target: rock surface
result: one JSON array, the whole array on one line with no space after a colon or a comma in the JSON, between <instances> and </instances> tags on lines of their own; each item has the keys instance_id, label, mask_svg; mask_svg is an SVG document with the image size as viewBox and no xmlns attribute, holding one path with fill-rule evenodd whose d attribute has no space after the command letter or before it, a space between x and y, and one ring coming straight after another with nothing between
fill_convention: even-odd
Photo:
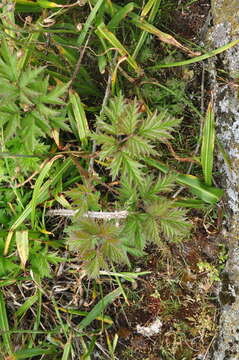
<instances>
[{"instance_id":1,"label":"rock surface","mask_svg":"<svg viewBox=\"0 0 239 360\"><path fill-rule=\"evenodd\" d=\"M220 327L219 334L212 353L211 359L216 360L234 360L239 359L239 88L237 82L239 75L239 46L238 44L210 62L209 70L212 81L212 90L215 102L215 113L217 125L217 136L225 151L229 159L219 154L218 157L219 169L222 181L221 185L225 190L225 200L227 212L226 224L227 230L223 236L229 250L228 255L228 259L222 277L221 287L219 297L221 305ZM212 26L208 34L208 40L211 48L217 48L223 46L231 41L239 38L239 0L211 0L212 22Z\"/></svg>"}]
</instances>

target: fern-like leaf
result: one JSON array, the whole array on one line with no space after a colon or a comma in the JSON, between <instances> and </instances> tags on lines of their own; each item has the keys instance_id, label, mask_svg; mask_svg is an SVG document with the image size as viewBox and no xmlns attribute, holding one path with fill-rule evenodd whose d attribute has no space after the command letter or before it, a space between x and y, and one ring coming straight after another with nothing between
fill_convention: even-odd
<instances>
[{"instance_id":1,"label":"fern-like leaf","mask_svg":"<svg viewBox=\"0 0 239 360\"><path fill-rule=\"evenodd\" d=\"M88 218L76 217L74 220L73 225L67 229L68 236L67 243L69 246L70 250L74 250L78 251L80 260L82 261L82 268L85 269L90 277L97 277L101 268L107 268L109 262L129 263L125 248L121 236L121 229L110 222L98 222Z\"/></svg>"},{"instance_id":2,"label":"fern-like leaf","mask_svg":"<svg viewBox=\"0 0 239 360\"><path fill-rule=\"evenodd\" d=\"M143 122L139 129L139 135L147 138L153 140L158 140L162 142L163 142L168 139L172 138L171 132L180 124L181 120L182 119L177 119L173 118L167 114L167 110L158 114L155 112L152 116L148 117L147 121Z\"/></svg>"},{"instance_id":3,"label":"fern-like leaf","mask_svg":"<svg viewBox=\"0 0 239 360\"><path fill-rule=\"evenodd\" d=\"M152 203L146 207L146 213L152 218L154 222L158 224L158 233L163 233L165 238L171 241L179 241L183 238L189 235L191 228L191 224L187 220L185 211L181 209L173 208L173 202L170 201L164 198L162 198Z\"/></svg>"}]
</instances>

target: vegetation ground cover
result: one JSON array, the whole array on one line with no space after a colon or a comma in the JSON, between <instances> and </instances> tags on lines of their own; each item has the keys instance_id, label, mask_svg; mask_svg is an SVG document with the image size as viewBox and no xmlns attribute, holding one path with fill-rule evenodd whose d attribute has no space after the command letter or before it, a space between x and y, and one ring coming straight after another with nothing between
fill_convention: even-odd
<instances>
[{"instance_id":1,"label":"vegetation ground cover","mask_svg":"<svg viewBox=\"0 0 239 360\"><path fill-rule=\"evenodd\" d=\"M208 1L180 1L156 0L130 2L101 0L58 2L18 0L2 2L0 10L1 45L0 52L0 115L1 133L0 172L1 179L0 204L0 275L0 328L1 334L0 351L4 360L25 359L204 359L209 351L217 329L216 283L226 257L226 247L217 240L222 214L217 205L224 193L215 184L216 171L213 167L215 132L212 98L204 87L205 70L198 61L218 54L235 43L210 52L200 44L201 31L209 9ZM158 319L161 325L158 331L147 336L142 332ZM176 27L172 24L175 15L179 20ZM183 66L185 60L195 65ZM185 31L185 16L189 21Z\"/></svg>"}]
</instances>

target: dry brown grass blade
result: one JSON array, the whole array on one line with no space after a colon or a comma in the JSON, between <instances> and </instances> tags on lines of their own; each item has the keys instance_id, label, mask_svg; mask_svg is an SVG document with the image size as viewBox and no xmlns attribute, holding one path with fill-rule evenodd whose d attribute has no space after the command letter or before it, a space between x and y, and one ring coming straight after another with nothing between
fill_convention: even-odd
<instances>
[{"instance_id":1,"label":"dry brown grass blade","mask_svg":"<svg viewBox=\"0 0 239 360\"><path fill-rule=\"evenodd\" d=\"M196 51L196 52L191 50L177 41L172 35L165 33L161 31L154 26L143 21L143 22L136 20L131 21L138 27L142 29L143 30L155 35L159 38L159 40L163 42L178 48L192 57L201 55L201 52Z\"/></svg>"}]
</instances>

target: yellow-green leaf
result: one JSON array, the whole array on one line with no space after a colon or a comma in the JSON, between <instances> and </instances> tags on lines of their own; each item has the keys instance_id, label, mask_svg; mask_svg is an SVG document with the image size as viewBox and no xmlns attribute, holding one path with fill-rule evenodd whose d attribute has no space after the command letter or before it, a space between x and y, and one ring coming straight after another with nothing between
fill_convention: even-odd
<instances>
[{"instance_id":1,"label":"yellow-green leaf","mask_svg":"<svg viewBox=\"0 0 239 360\"><path fill-rule=\"evenodd\" d=\"M28 230L23 230L21 231L16 231L16 241L17 249L21 262L21 267L24 269L29 256L29 243L28 234Z\"/></svg>"}]
</instances>

